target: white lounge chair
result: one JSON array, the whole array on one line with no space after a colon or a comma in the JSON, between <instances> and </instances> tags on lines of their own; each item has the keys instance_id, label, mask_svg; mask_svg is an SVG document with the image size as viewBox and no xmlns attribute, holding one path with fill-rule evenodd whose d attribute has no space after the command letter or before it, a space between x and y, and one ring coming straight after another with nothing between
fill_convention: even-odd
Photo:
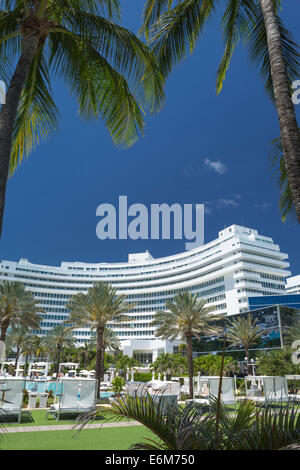
<instances>
[{"instance_id":1,"label":"white lounge chair","mask_svg":"<svg viewBox=\"0 0 300 470\"><path fill-rule=\"evenodd\" d=\"M223 377L222 380L221 399L224 404L236 404L234 389L234 379L231 377ZM210 377L208 380L209 392L209 396L217 398L217 396L218 398L220 377L214 378L216 377Z\"/></svg>"},{"instance_id":2,"label":"white lounge chair","mask_svg":"<svg viewBox=\"0 0 300 470\"><path fill-rule=\"evenodd\" d=\"M204 390L204 386L206 386L206 391L208 388L208 397L204 398L197 398L186 400L187 403L193 403L191 402L202 404L209 404L209 398L213 397L217 398L218 397L220 377L205 377L201 376L199 382L200 382L201 390ZM231 377L223 377L222 382L221 399L224 404L232 404L236 405L236 402L234 390L234 379Z\"/></svg>"},{"instance_id":3,"label":"white lounge chair","mask_svg":"<svg viewBox=\"0 0 300 470\"><path fill-rule=\"evenodd\" d=\"M95 410L97 381L94 379L88 379L84 378L80 379L72 378L62 378L62 391L59 402L51 406L46 415L51 414L55 415L58 420L61 414L79 414Z\"/></svg>"},{"instance_id":4,"label":"white lounge chair","mask_svg":"<svg viewBox=\"0 0 300 470\"><path fill-rule=\"evenodd\" d=\"M12 416L17 416L19 422L21 422L22 412L23 391L24 385L24 378L7 377L0 380L0 420L5 421L7 417Z\"/></svg>"},{"instance_id":5,"label":"white lounge chair","mask_svg":"<svg viewBox=\"0 0 300 470\"><path fill-rule=\"evenodd\" d=\"M147 383L143 382L137 382L133 381L131 382L127 382L125 388L125 393L130 396L141 396L147 393L149 386Z\"/></svg>"},{"instance_id":6,"label":"white lounge chair","mask_svg":"<svg viewBox=\"0 0 300 470\"><path fill-rule=\"evenodd\" d=\"M290 398L288 394L287 379L286 377L276 376L245 376L246 389L246 393L247 397L256 402L266 404L288 402ZM259 396L259 385L256 390L255 383L262 385L263 391L263 395ZM252 385L252 389L247 387L247 382L251 381Z\"/></svg>"},{"instance_id":7,"label":"white lounge chair","mask_svg":"<svg viewBox=\"0 0 300 470\"><path fill-rule=\"evenodd\" d=\"M287 380L298 381L300 381L300 375L287 375L285 376ZM289 394L289 398L293 400L294 401L299 401L300 399L300 395L296 393L297 394ZM300 385L299 383L299 386L296 388L299 389Z\"/></svg>"},{"instance_id":8,"label":"white lounge chair","mask_svg":"<svg viewBox=\"0 0 300 470\"><path fill-rule=\"evenodd\" d=\"M36 405L38 394L37 392L29 392L28 407L30 409L35 409L36 407Z\"/></svg>"},{"instance_id":9,"label":"white lounge chair","mask_svg":"<svg viewBox=\"0 0 300 470\"><path fill-rule=\"evenodd\" d=\"M286 377L275 376L273 377L263 377L264 396L266 404L272 403L276 403L280 402L280 403L289 401L287 382Z\"/></svg>"},{"instance_id":10,"label":"white lounge chair","mask_svg":"<svg viewBox=\"0 0 300 470\"><path fill-rule=\"evenodd\" d=\"M40 401L39 403L39 407L41 408L45 408L47 407L47 403L49 394L47 393L40 393L39 396Z\"/></svg>"}]
</instances>

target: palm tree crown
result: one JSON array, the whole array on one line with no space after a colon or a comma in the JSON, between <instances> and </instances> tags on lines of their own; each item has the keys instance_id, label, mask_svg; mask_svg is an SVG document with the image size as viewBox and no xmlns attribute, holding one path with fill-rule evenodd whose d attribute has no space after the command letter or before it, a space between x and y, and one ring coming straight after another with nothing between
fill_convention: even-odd
<instances>
[{"instance_id":1,"label":"palm tree crown","mask_svg":"<svg viewBox=\"0 0 300 470\"><path fill-rule=\"evenodd\" d=\"M300 223L300 141L296 116L291 97L291 86L293 81L299 78L300 67L298 46L294 41L291 34L284 25L278 13L283 0L229 0L222 2L215 0L147 0L143 13L144 20L141 32L145 33L152 49L159 59L164 76L168 75L176 65L182 61L188 53L192 53L208 22L219 13L218 7L221 6L221 28L225 42L225 50L218 69L216 87L217 93L220 93L235 49L238 44L246 45L249 52L250 60L256 64L264 81L266 90L276 105L279 121L285 169L299 224Z\"/></svg>"},{"instance_id":2,"label":"palm tree crown","mask_svg":"<svg viewBox=\"0 0 300 470\"><path fill-rule=\"evenodd\" d=\"M249 348L258 342L263 333L260 327L256 325L257 320L252 318L249 313L246 318L240 317L238 319L228 320L228 328L226 332L226 339L232 346L236 346L240 345L245 349L247 358L247 363L248 371L250 366L249 361Z\"/></svg>"},{"instance_id":3,"label":"palm tree crown","mask_svg":"<svg viewBox=\"0 0 300 470\"><path fill-rule=\"evenodd\" d=\"M193 371L192 348L192 338L195 337L199 338L204 335L216 333L219 329L216 324L220 317L211 313L214 308L205 306L206 300L202 299L198 300L198 294L193 294L187 291L179 293L172 301L166 301L166 311L157 311L155 317L151 325L157 327L156 335L161 338L175 340L179 338L187 343L187 351L189 368L190 384L190 395L193 396Z\"/></svg>"},{"instance_id":4,"label":"palm tree crown","mask_svg":"<svg viewBox=\"0 0 300 470\"><path fill-rule=\"evenodd\" d=\"M39 328L39 325L41 318L38 314L44 311L36 302L33 295L30 291L26 290L24 285L19 282L15 282L3 281L0 285L0 321L1 335L0 340L5 341L7 330L9 326L22 325L28 328Z\"/></svg>"},{"instance_id":5,"label":"palm tree crown","mask_svg":"<svg viewBox=\"0 0 300 470\"><path fill-rule=\"evenodd\" d=\"M56 358L56 373L58 377L61 354L65 349L70 349L75 347L75 338L70 328L63 325L58 325L51 330L42 340L42 343L46 350L52 357Z\"/></svg>"},{"instance_id":6,"label":"palm tree crown","mask_svg":"<svg viewBox=\"0 0 300 470\"><path fill-rule=\"evenodd\" d=\"M18 0L12 1L0 0L0 75L8 84L5 102L0 111L0 165L3 169L0 180L0 233L8 170L12 174L21 160L31 152L40 141L46 140L57 127L58 111L52 95L51 84L51 77L60 77L78 100L80 115L88 120L102 118L115 144L126 147L132 145L144 130L144 108L155 112L161 107L164 97L162 77L156 59L147 46L130 31L116 23L120 16L120 0L61 0L57 2L50 0Z\"/></svg>"},{"instance_id":7,"label":"palm tree crown","mask_svg":"<svg viewBox=\"0 0 300 470\"><path fill-rule=\"evenodd\" d=\"M70 311L70 316L68 320L75 328L82 327L88 327L92 330L96 330L96 342L97 346L96 367L95 377L99 382L103 372L102 368L104 351L103 348L103 341L105 329L108 324L126 321L130 319L126 314L134 305L126 302L126 295L116 295L116 290L107 283L100 282L88 289L87 294L80 293L72 297L67 307ZM101 395L98 389L98 397Z\"/></svg>"}]
</instances>

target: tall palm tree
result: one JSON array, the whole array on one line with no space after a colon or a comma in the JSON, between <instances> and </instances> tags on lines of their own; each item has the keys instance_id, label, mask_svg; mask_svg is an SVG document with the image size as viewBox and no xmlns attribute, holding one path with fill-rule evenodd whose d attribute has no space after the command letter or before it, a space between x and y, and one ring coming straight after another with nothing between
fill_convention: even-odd
<instances>
[{"instance_id":1,"label":"tall palm tree","mask_svg":"<svg viewBox=\"0 0 300 470\"><path fill-rule=\"evenodd\" d=\"M28 333L27 338L25 342L22 347L22 353L25 357L25 370L27 370L28 360L35 355L36 349L36 342L37 338L40 338L37 335Z\"/></svg>"},{"instance_id":2,"label":"tall palm tree","mask_svg":"<svg viewBox=\"0 0 300 470\"><path fill-rule=\"evenodd\" d=\"M32 348L35 359L38 359L46 353L45 345L44 342L44 338L36 335L34 335L34 337L32 339Z\"/></svg>"},{"instance_id":3,"label":"tall palm tree","mask_svg":"<svg viewBox=\"0 0 300 470\"><path fill-rule=\"evenodd\" d=\"M61 360L61 356L62 352L66 349L75 348L75 339L72 330L64 325L59 325L51 329L48 334L42 339L42 343L48 353L54 358L55 362L55 367L56 377L58 377L60 364Z\"/></svg>"},{"instance_id":4,"label":"tall palm tree","mask_svg":"<svg viewBox=\"0 0 300 470\"><path fill-rule=\"evenodd\" d=\"M265 83L265 88L274 101L278 114L285 167L292 197L294 202L298 220L300 224L300 140L295 112L291 97L291 82L299 78L299 58L298 47L288 30L284 26L277 12L283 0L227 0L221 3L222 12L221 27L225 41L225 51L219 66L217 77L217 94L220 92L235 49L238 43L244 43L249 49L250 57L258 66ZM169 74L173 67L184 59L188 53L193 51L207 23L215 13L219 13L217 7L220 3L216 0L147 0L144 11L144 22L141 31L145 33L153 50L158 55L165 77Z\"/></svg>"},{"instance_id":5,"label":"tall palm tree","mask_svg":"<svg viewBox=\"0 0 300 470\"><path fill-rule=\"evenodd\" d=\"M8 352L9 351L16 350L15 365L15 372L16 372L18 361L20 356L26 349L28 345L31 336L27 327L21 326L13 326L7 335L6 342Z\"/></svg>"},{"instance_id":6,"label":"tall palm tree","mask_svg":"<svg viewBox=\"0 0 300 470\"><path fill-rule=\"evenodd\" d=\"M102 117L116 145L129 146L134 143L145 127L143 107L157 112L163 101L163 79L157 66L156 59L144 43L130 31L118 25L120 9L119 0L61 0L57 2L50 0L0 0L0 75L8 84L5 102L2 106L0 114L0 235L2 228L2 222L8 173L13 173L18 163L33 149L40 140L46 140L57 124L58 110L52 97L50 76L58 76L64 80L78 100L80 114L87 119Z\"/></svg>"},{"instance_id":7,"label":"tall palm tree","mask_svg":"<svg viewBox=\"0 0 300 470\"><path fill-rule=\"evenodd\" d=\"M187 343L187 352L189 379L189 385L190 397L193 398L193 369L192 346L192 337L199 338L204 335L216 333L219 329L215 323L220 317L211 313L214 308L205 306L206 300L198 298L198 294L193 294L186 291L180 293L171 301L166 301L166 311L157 311L151 326L157 327L156 336L160 338L175 340L179 338Z\"/></svg>"},{"instance_id":8,"label":"tall palm tree","mask_svg":"<svg viewBox=\"0 0 300 470\"><path fill-rule=\"evenodd\" d=\"M112 328L107 327L104 329L103 342L103 350L102 359L101 372L102 374L101 379L102 379L104 374L104 370L105 352L108 351L115 351L120 350L121 346L121 343L118 337L114 332Z\"/></svg>"},{"instance_id":9,"label":"tall palm tree","mask_svg":"<svg viewBox=\"0 0 300 470\"><path fill-rule=\"evenodd\" d=\"M94 286L88 289L87 294L80 293L72 297L68 303L67 307L70 311L70 315L67 322L73 324L75 328L88 326L92 330L96 330L96 364L95 377L100 385L100 379L102 375L102 358L104 353L103 348L103 340L105 328L111 323L117 323L130 320L130 318L124 314L136 305L128 303L125 295L117 295L115 289L107 283L100 282L94 284ZM98 399L100 396L100 391L98 386L97 395Z\"/></svg>"},{"instance_id":10,"label":"tall palm tree","mask_svg":"<svg viewBox=\"0 0 300 470\"><path fill-rule=\"evenodd\" d=\"M247 317L239 317L238 319L228 320L226 336L227 341L233 346L242 346L245 350L247 361L247 367L248 375L250 372L250 362L249 351L250 347L256 344L263 334L263 332L260 327L256 325L257 321L256 319L252 319L251 314L248 314Z\"/></svg>"},{"instance_id":11,"label":"tall palm tree","mask_svg":"<svg viewBox=\"0 0 300 470\"><path fill-rule=\"evenodd\" d=\"M44 311L41 307L39 307L32 293L28 290L26 290L24 284L15 281L11 282L7 281L3 281L0 285L0 328L1 330L0 341L5 342L7 330L9 326L23 325L24 327L33 328L39 328L39 325L41 318L38 314Z\"/></svg>"}]
</instances>

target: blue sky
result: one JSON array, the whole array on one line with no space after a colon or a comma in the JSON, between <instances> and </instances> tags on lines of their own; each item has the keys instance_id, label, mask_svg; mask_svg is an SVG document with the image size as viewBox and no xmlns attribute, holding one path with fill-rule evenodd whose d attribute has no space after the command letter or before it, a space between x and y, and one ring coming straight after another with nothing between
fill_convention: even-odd
<instances>
[{"instance_id":1,"label":"blue sky","mask_svg":"<svg viewBox=\"0 0 300 470\"><path fill-rule=\"evenodd\" d=\"M0 244L0 259L15 260L24 257L35 263L57 265L62 261L107 262L126 261L128 253L149 250L155 258L184 251L185 240L99 240L96 236L96 207L102 203L117 204L119 195L127 195L129 204L142 203L149 207L151 203L205 203L207 210L205 218L205 243L215 238L219 230L234 223L255 228L262 234L272 237L280 246L282 251L289 253L292 274L300 274L299 225L281 222L278 207L279 191L271 170L268 154L271 140L279 135L277 114L264 90L263 83L254 65L250 64L245 50L237 48L220 97L215 94L215 81L217 66L222 54L222 37L216 26L211 25L198 45L195 52L176 68L167 83L165 106L159 114L148 116L145 134L133 147L125 151L115 148L102 122L87 123L78 117L78 108L75 100L62 82L53 82L54 96L61 113L58 130L46 144L42 144L20 167L8 185L3 235ZM133 1L123 1L123 24L134 31L139 29L144 0ZM299 17L300 9L299 0L289 0L284 6L282 17L300 44ZM298 123L300 114L298 105L297 111ZM212 167L209 162L219 162Z\"/></svg>"}]
</instances>

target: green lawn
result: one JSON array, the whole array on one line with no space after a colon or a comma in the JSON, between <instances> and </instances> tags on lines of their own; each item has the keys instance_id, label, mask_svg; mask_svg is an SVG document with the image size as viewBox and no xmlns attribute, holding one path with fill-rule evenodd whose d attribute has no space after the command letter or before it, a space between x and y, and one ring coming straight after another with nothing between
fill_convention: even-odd
<instances>
[{"instance_id":1,"label":"green lawn","mask_svg":"<svg viewBox=\"0 0 300 470\"><path fill-rule=\"evenodd\" d=\"M21 423L15 422L17 421L12 421L8 423L2 423L5 427L34 426L40 426L61 425L74 424L77 415L71 416L69 415L61 416L59 420L57 420L52 416L50 414L47 420L46 415L46 410L32 410L31 413L33 421L31 421L28 415L23 415ZM94 423L101 423L106 421L107 417L104 418L100 413ZM110 422L116 420L114 419L110 419ZM123 420L128 421L128 418Z\"/></svg>"},{"instance_id":2,"label":"green lawn","mask_svg":"<svg viewBox=\"0 0 300 470\"><path fill-rule=\"evenodd\" d=\"M114 428L86 429L81 432L78 437L74 437L74 431L51 431L18 433L4 434L0 439L0 449L3 450L127 450L132 444L143 441L147 438L152 438L155 436L143 426L134 426L132 427Z\"/></svg>"}]
</instances>

